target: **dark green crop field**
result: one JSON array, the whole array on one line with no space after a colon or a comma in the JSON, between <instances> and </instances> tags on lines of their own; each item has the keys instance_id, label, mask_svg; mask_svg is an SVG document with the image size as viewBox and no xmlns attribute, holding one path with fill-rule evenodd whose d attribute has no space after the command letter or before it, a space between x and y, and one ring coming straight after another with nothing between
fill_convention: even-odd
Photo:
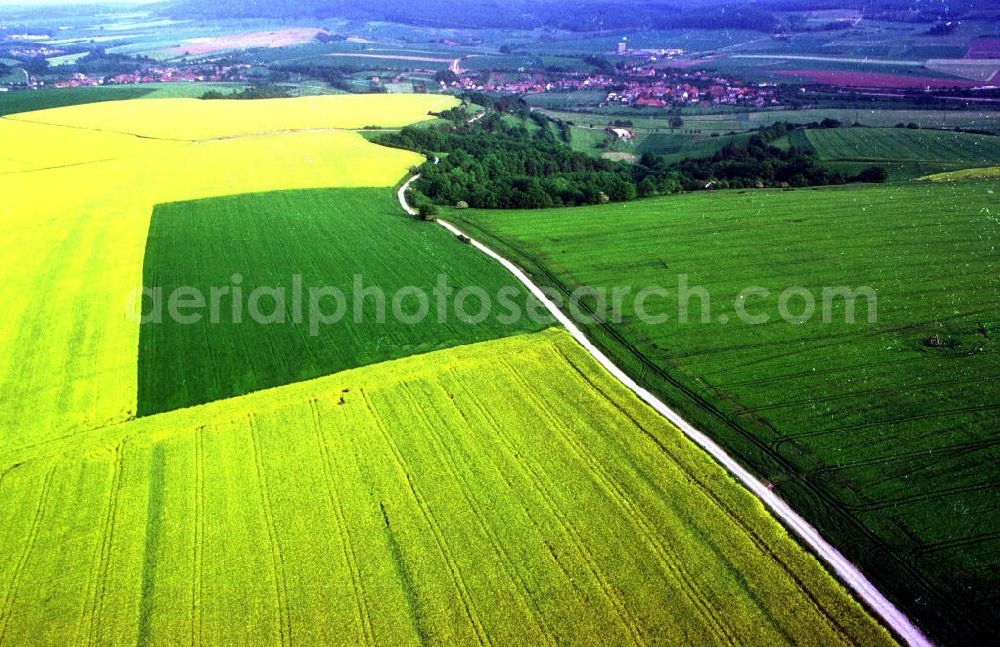
<instances>
[{"instance_id":1,"label":"dark green crop field","mask_svg":"<svg viewBox=\"0 0 1000 647\"><path fill-rule=\"evenodd\" d=\"M1000 374L1000 260L996 181L943 185L854 186L829 189L701 193L631 203L539 212L451 212L447 216L525 268L541 283L565 295L580 286L669 289L644 304L650 315L668 314L666 323L641 320L628 298L621 323L606 320L583 327L621 366L664 398L694 424L707 430L784 496L938 641L970 645L996 634L1000 605L1000 508L998 504L1000 445L998 389ZM823 287L873 288L876 304L861 292L855 302L855 323L847 323L847 299L829 297L828 317L824 317ZM687 277L689 322L680 321L680 280ZM787 316L781 317L780 301L788 288ZM809 298L814 299L815 316L806 317Z\"/></svg>"},{"instance_id":2,"label":"dark green crop field","mask_svg":"<svg viewBox=\"0 0 1000 647\"><path fill-rule=\"evenodd\" d=\"M502 323L498 299L502 287L523 312L528 295L514 278L441 229L403 216L390 189L340 189L273 192L158 205L153 214L144 265L144 285L153 291L144 300L145 321L140 327L138 415L149 415L331 374L340 370L543 328L523 317L516 323ZM482 288L494 302L493 312L481 324L455 316L459 291L467 286ZM441 323L434 293L440 275L455 292ZM421 307L415 288L428 295L428 316L418 321ZM477 317L480 303L473 295L464 305L464 312ZM181 317L171 316L170 297L193 307L174 308ZM343 295L342 307L328 287ZM403 317L394 315L394 298Z\"/></svg>"},{"instance_id":3,"label":"dark green crop field","mask_svg":"<svg viewBox=\"0 0 1000 647\"><path fill-rule=\"evenodd\" d=\"M153 92L152 88L123 86L119 87L100 87L62 88L42 90L25 90L11 91L0 94L0 116L67 106L108 101L126 100L140 98Z\"/></svg>"}]
</instances>

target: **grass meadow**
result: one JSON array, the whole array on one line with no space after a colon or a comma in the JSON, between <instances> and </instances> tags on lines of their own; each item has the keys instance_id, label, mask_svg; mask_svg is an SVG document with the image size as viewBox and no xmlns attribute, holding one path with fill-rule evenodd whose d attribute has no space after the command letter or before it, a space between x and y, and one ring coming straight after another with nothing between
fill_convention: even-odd
<instances>
[{"instance_id":1,"label":"grass meadow","mask_svg":"<svg viewBox=\"0 0 1000 647\"><path fill-rule=\"evenodd\" d=\"M601 322L586 327L590 335L627 371L663 397L759 473L935 637L944 641L981 638L989 634L998 582L994 566L1000 546L1000 513L996 507L997 405L992 394L1000 371L998 347L1000 264L996 249L996 181L973 183L860 186L810 190L701 193L615 205L536 212L452 211L446 216L526 268L539 283L566 294L579 287L665 286L670 292L647 302L653 314L668 313L668 321L651 323L627 308L620 324ZM779 319L778 300L784 290L798 286L819 297L824 286L873 287L877 292L877 323L868 323L866 301L859 300L856 323L845 323L845 303L834 300L828 324L820 314L798 322ZM692 297L689 323L681 323L677 303L680 276L711 295L707 323L701 323L702 298ZM751 326L735 316L738 301L753 315L769 315L768 322ZM766 287L769 296L739 301L743 288ZM803 300L795 299L793 313L803 313Z\"/></svg>"}]
</instances>

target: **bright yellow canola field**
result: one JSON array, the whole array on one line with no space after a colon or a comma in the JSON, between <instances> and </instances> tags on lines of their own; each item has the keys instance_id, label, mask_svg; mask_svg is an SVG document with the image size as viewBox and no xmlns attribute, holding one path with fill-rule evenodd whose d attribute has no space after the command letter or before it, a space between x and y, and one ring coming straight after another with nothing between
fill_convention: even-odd
<instances>
[{"instance_id":1,"label":"bright yellow canola field","mask_svg":"<svg viewBox=\"0 0 1000 647\"><path fill-rule=\"evenodd\" d=\"M0 118L0 176L21 171L38 170L111 159L117 159L150 153L173 143L147 140L131 135L77 129L55 128L46 125Z\"/></svg>"},{"instance_id":2,"label":"bright yellow canola field","mask_svg":"<svg viewBox=\"0 0 1000 647\"><path fill-rule=\"evenodd\" d=\"M136 410L138 324L127 316L126 297L141 284L144 249L152 207L159 203L248 192L303 188L392 186L422 157L413 153L374 146L356 133L341 131L287 133L192 143L136 138L123 147L120 135L58 126L41 126L1 119L0 142L18 141L15 162L60 168L0 174L0 238L3 242L3 261L0 265L0 301L5 307L0 323L0 451L128 419ZM174 125L180 130L186 120L194 133L204 126L197 109L205 105L206 119L215 118L218 103L236 108L255 132L277 113L267 101L182 101L184 118ZM109 114L163 119L171 102L141 100L79 107L92 117L105 108ZM405 120L398 95L386 96L388 125ZM417 97L408 119L413 123L426 118L427 100ZM377 97L366 97L367 122L380 121ZM344 123L355 123L358 101L346 96ZM331 123L337 120L337 96L323 102ZM284 128L295 116L297 100L279 104L291 117L277 126ZM88 146L98 148L96 163ZM29 152L19 148L30 144L37 148ZM107 138L106 148L93 138ZM72 116L74 108L59 112Z\"/></svg>"},{"instance_id":3,"label":"bright yellow canola field","mask_svg":"<svg viewBox=\"0 0 1000 647\"><path fill-rule=\"evenodd\" d=\"M0 627L0 644L244 644L248 645L439 644L633 644L882 645L893 641L754 499L684 437L604 371L564 330L549 330L390 362L85 433L48 445L0 455Z\"/></svg>"},{"instance_id":4,"label":"bright yellow canola field","mask_svg":"<svg viewBox=\"0 0 1000 647\"><path fill-rule=\"evenodd\" d=\"M427 94L421 95L394 94L390 95L334 95L252 101L239 101L187 99L142 99L142 110L137 110L134 102L113 102L52 109L10 116L12 120L27 121L177 140L199 140L228 137L251 133L338 128L345 129L360 129L367 126L400 127L431 118L429 113L441 111L457 105L454 97Z\"/></svg>"}]
</instances>

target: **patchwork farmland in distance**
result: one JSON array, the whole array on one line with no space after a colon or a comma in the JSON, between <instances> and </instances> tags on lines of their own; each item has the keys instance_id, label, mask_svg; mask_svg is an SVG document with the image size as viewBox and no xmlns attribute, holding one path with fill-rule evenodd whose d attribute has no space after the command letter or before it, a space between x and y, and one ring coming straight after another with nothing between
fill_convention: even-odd
<instances>
[{"instance_id":1,"label":"patchwork farmland in distance","mask_svg":"<svg viewBox=\"0 0 1000 647\"><path fill-rule=\"evenodd\" d=\"M151 415L410 355L541 329L526 316L529 294L510 274L443 230L404 216L392 191L385 189L328 189L253 194L160 205L154 210L145 257L144 285L162 289L161 314L171 293L180 288L195 288L207 299L212 289L232 285L232 276L240 276L241 306L234 318L231 297L221 307L216 323L205 310L197 324L179 323L167 317L140 327L138 415ZM493 302L485 321L463 320L456 316L454 295L471 286L485 291ZM322 325L311 311L310 290L336 289L345 297L340 322ZM416 323L393 316L393 300L417 288L427 297L427 315ZM262 299L258 308L271 323L252 322L247 306L257 288L275 288L284 292L280 309L273 295ZM509 313L494 302L502 290L521 316L505 324L497 319ZM452 291L442 318L434 291L441 276ZM420 300L412 294L398 302L406 318L420 317ZM317 303L317 313L332 314L339 307L331 296ZM301 286L301 309L293 313L293 282ZM482 304L474 297L464 306L467 313L477 316ZM369 296L356 305L365 290L378 289L384 297ZM148 298L147 313L157 304Z\"/></svg>"},{"instance_id":2,"label":"patchwork farmland in distance","mask_svg":"<svg viewBox=\"0 0 1000 647\"><path fill-rule=\"evenodd\" d=\"M603 640L616 644L661 642L856 645L890 645L893 640L765 510L705 455L607 373L564 331L552 330L425 354L83 433L4 456L0 476L0 580L0 643L208 644L465 643L533 644Z\"/></svg>"},{"instance_id":3,"label":"patchwork farmland in distance","mask_svg":"<svg viewBox=\"0 0 1000 647\"><path fill-rule=\"evenodd\" d=\"M693 424L708 431L767 481L903 607L944 636L988 635L995 621L989 592L1000 588L994 564L1000 541L997 498L998 405L993 394L1000 371L998 347L1000 264L996 248L996 180L974 183L865 186L789 191L736 191L678 196L616 205L527 212L451 211L445 216L529 271L537 282L566 294L579 287L664 286L670 295L648 300L648 310L671 318L655 325L626 310L623 323L586 326L588 334L624 369L672 403ZM868 323L866 298L858 299L855 325L845 324L845 300L833 300L828 325L819 312L807 321L780 321L778 303L782 291L797 286L810 290L819 305L822 287L877 288L877 323ZM688 324L677 320L680 276L710 293L710 321L701 324L703 298L692 296ZM753 285L768 289L768 296L755 295L746 306L749 314L770 316L761 326L740 322L735 309L740 291ZM790 311L801 314L803 301L797 297Z\"/></svg>"}]
</instances>

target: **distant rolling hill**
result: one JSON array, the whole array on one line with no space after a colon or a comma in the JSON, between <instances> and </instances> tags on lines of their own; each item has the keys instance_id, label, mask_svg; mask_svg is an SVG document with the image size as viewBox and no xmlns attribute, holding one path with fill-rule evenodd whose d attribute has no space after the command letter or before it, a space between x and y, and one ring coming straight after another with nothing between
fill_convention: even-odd
<instances>
[{"instance_id":1,"label":"distant rolling hill","mask_svg":"<svg viewBox=\"0 0 1000 647\"><path fill-rule=\"evenodd\" d=\"M400 23L447 27L531 29L543 26L578 31L610 29L737 28L772 31L778 23L772 14L753 5L732 4L730 0L708 0L699 4L699 12L683 11L682 2L627 0L572 0L568 2L549 0L414 0L404 3L387 0L373 0L363 3L341 0L222 0L208 4L197 0L182 0L165 6L164 13L177 18L294 18L313 17L320 19L335 17L382 20Z\"/></svg>"}]
</instances>

